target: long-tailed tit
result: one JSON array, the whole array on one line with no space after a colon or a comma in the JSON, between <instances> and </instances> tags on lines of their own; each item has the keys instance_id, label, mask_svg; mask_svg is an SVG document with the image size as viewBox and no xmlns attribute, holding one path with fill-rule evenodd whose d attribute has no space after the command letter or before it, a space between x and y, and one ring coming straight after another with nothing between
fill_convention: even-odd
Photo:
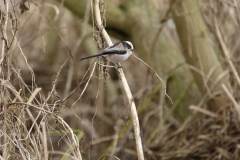
<instances>
[{"instance_id":1,"label":"long-tailed tit","mask_svg":"<svg viewBox=\"0 0 240 160\"><path fill-rule=\"evenodd\" d=\"M83 60L95 57L102 56L103 56L108 60L115 63L124 61L131 55L133 50L133 46L131 42L127 41L121 41L123 42L118 42L109 47L108 47L100 52L98 54L82 58L79 60Z\"/></svg>"}]
</instances>

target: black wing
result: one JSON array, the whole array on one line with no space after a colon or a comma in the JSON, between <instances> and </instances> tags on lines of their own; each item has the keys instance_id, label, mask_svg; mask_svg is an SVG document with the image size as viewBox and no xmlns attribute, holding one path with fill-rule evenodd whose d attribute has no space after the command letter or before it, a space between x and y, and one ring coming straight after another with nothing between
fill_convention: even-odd
<instances>
[{"instance_id":1,"label":"black wing","mask_svg":"<svg viewBox=\"0 0 240 160\"><path fill-rule=\"evenodd\" d=\"M83 60L96 57L107 55L114 54L118 54L123 55L127 53L127 51L126 50L122 50L114 49L107 48L107 50L104 50L102 51L98 54L90 56L85 57L80 59L80 61Z\"/></svg>"},{"instance_id":2,"label":"black wing","mask_svg":"<svg viewBox=\"0 0 240 160\"><path fill-rule=\"evenodd\" d=\"M119 48L117 46L123 43L121 42L117 42L115 43L111 46L105 49L106 51L106 49L117 48L115 47Z\"/></svg>"}]
</instances>

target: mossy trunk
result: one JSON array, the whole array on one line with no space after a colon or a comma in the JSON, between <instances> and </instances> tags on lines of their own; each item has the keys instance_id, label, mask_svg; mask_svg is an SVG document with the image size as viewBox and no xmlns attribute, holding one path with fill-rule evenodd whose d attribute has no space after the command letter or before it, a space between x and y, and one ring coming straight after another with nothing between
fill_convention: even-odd
<instances>
[{"instance_id":1,"label":"mossy trunk","mask_svg":"<svg viewBox=\"0 0 240 160\"><path fill-rule=\"evenodd\" d=\"M183 50L183 53L186 59L187 63L191 66L195 81L197 84L199 89L203 95L207 94L209 98L209 106L212 110L217 111L221 109L227 105L229 101L227 97L223 92L221 85L223 84L229 88L231 88L228 78L228 74L224 71L222 65L219 60L213 46L209 33L201 15L199 7L196 0L183 0L181 1L176 1L173 12L174 20Z\"/></svg>"}]
</instances>

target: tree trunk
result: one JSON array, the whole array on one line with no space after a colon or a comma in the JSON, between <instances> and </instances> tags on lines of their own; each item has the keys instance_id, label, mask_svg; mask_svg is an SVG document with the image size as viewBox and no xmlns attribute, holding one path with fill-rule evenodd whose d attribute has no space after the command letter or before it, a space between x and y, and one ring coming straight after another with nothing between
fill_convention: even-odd
<instances>
[{"instance_id":1,"label":"tree trunk","mask_svg":"<svg viewBox=\"0 0 240 160\"><path fill-rule=\"evenodd\" d=\"M179 37L182 45L184 55L188 64L193 68L192 72L194 76L195 81L197 84L199 89L203 95L207 94L209 98L208 103L211 110L217 111L221 109L226 106L229 102L228 98L223 92L221 85L222 83L230 89L230 84L228 78L228 74L224 71L222 66L218 59L214 49L206 26L204 22L199 8L196 0L183 0L181 1L177 1L174 5L174 9L173 13L174 19Z\"/></svg>"}]
</instances>

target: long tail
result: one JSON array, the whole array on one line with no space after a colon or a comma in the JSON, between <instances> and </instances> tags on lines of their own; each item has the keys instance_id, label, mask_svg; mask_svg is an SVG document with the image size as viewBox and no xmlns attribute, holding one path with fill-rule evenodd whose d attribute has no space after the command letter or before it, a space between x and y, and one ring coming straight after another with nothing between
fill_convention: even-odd
<instances>
[{"instance_id":1,"label":"long tail","mask_svg":"<svg viewBox=\"0 0 240 160\"><path fill-rule=\"evenodd\" d=\"M95 54L97 55L88 56L80 59L80 61L91 58L102 56L102 54Z\"/></svg>"},{"instance_id":2,"label":"long tail","mask_svg":"<svg viewBox=\"0 0 240 160\"><path fill-rule=\"evenodd\" d=\"M113 54L117 54L122 55L126 54L128 52L126 50L112 49L110 50L104 50L99 53L95 55L85 57L80 59L80 61L91 58L101 56Z\"/></svg>"}]
</instances>

